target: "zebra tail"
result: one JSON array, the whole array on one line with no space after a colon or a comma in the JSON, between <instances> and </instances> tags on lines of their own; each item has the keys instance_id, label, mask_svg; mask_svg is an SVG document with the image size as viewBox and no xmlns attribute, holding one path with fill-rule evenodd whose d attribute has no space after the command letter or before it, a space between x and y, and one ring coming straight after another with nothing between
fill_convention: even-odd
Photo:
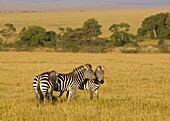
<instances>
[{"instance_id":1,"label":"zebra tail","mask_svg":"<svg viewBox=\"0 0 170 121\"><path fill-rule=\"evenodd\" d=\"M44 97L42 92L40 88L40 83L41 79L40 81L40 75L38 79L37 91L40 97L40 102L42 103L44 101Z\"/></svg>"},{"instance_id":2,"label":"zebra tail","mask_svg":"<svg viewBox=\"0 0 170 121\"><path fill-rule=\"evenodd\" d=\"M37 107L39 106L38 103L39 103L38 100L39 102L38 97L38 89L37 91L38 85L39 75L37 75L34 79L33 84L33 88L36 100Z\"/></svg>"}]
</instances>

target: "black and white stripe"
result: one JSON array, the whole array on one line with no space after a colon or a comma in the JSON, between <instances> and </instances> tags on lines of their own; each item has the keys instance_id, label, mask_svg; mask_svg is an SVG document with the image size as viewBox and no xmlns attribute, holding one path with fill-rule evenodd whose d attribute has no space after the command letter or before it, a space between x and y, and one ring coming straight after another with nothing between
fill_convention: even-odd
<instances>
[{"instance_id":1,"label":"black and white stripe","mask_svg":"<svg viewBox=\"0 0 170 121\"><path fill-rule=\"evenodd\" d=\"M79 89L82 90L89 90L90 92L90 99L93 99L93 93L95 92L98 100L99 96L99 93L98 92L100 85L104 83L104 68L100 65L98 66L97 66L95 71L94 74L96 78L97 79L91 80L86 79L79 85ZM61 91L59 97L62 96L63 92L64 91ZM67 98L69 93L70 92L67 92Z\"/></svg>"},{"instance_id":2,"label":"black and white stripe","mask_svg":"<svg viewBox=\"0 0 170 121\"><path fill-rule=\"evenodd\" d=\"M78 87L79 89L79 85L84 82L85 79L90 80L95 79L95 76L93 72L92 67L90 64L86 64L81 66L80 66L76 68L71 72L67 74L62 74L60 73L58 74L56 83L54 85L54 91L61 91L59 92L69 91L68 100L68 101L72 99L70 98L76 98L76 91Z\"/></svg>"},{"instance_id":3,"label":"black and white stripe","mask_svg":"<svg viewBox=\"0 0 170 121\"><path fill-rule=\"evenodd\" d=\"M98 100L99 96L99 89L100 85L104 83L104 68L100 65L98 66L97 66L95 71L94 74L96 77L96 79L94 80L84 81L84 83L82 83L79 87L79 89L84 90L89 90L90 92L90 99L93 99L93 93L95 92Z\"/></svg>"},{"instance_id":4,"label":"black and white stripe","mask_svg":"<svg viewBox=\"0 0 170 121\"><path fill-rule=\"evenodd\" d=\"M44 104L47 97L51 100L52 100L53 88L53 84L52 79L55 79L56 75L56 72L54 71L50 71L52 72L45 72L36 76L35 77L33 81L33 88L36 98L36 102L38 107L38 101L39 103L38 98L38 96L39 94L40 102L44 102Z\"/></svg>"}]
</instances>

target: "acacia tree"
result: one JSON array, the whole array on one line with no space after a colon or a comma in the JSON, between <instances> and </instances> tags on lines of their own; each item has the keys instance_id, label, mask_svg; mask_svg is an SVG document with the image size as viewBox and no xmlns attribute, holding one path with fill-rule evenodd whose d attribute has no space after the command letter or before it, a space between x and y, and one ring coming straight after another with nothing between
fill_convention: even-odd
<instances>
[{"instance_id":1,"label":"acacia tree","mask_svg":"<svg viewBox=\"0 0 170 121\"><path fill-rule=\"evenodd\" d=\"M169 21L169 13L158 13L160 14L153 15L148 17L143 20L141 28L138 29L138 35L146 38L169 38L170 34L170 30L168 26L170 25L168 21Z\"/></svg>"},{"instance_id":2,"label":"acacia tree","mask_svg":"<svg viewBox=\"0 0 170 121\"><path fill-rule=\"evenodd\" d=\"M100 30L102 26L103 25L100 25L98 21L93 18L89 19L88 20L84 22L83 27L82 27L89 40L95 40L98 36L102 34L101 30Z\"/></svg>"},{"instance_id":3,"label":"acacia tree","mask_svg":"<svg viewBox=\"0 0 170 121\"><path fill-rule=\"evenodd\" d=\"M118 46L122 46L129 42L131 35L127 32L129 32L130 25L126 23L122 23L118 24L112 24L109 29L110 32L111 30L112 34L110 37L112 41L113 40L115 45Z\"/></svg>"}]
</instances>

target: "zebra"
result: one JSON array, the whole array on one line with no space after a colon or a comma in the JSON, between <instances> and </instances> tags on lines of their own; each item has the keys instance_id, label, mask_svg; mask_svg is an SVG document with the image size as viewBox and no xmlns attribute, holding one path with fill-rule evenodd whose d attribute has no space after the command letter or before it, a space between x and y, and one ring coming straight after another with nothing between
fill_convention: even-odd
<instances>
[{"instance_id":1,"label":"zebra","mask_svg":"<svg viewBox=\"0 0 170 121\"><path fill-rule=\"evenodd\" d=\"M83 82L79 85L79 89L82 90L89 90L90 92L90 98L92 101L93 97L93 94L95 91L97 99L99 98L99 94L98 92L100 85L104 83L104 70L103 66L99 65L98 67L97 65L95 72L94 70L94 74L96 78L97 79L91 80L89 80L85 79L84 82ZM64 92L65 91L61 91L59 97L61 97ZM67 91L66 97L68 98L69 92Z\"/></svg>"},{"instance_id":2,"label":"zebra","mask_svg":"<svg viewBox=\"0 0 170 121\"><path fill-rule=\"evenodd\" d=\"M53 85L54 85L52 80L56 80L57 74L53 69L53 71L47 72L45 72L36 76L35 77L33 81L33 88L36 99L37 106L38 108L38 94L40 98L40 102L46 103L45 102L45 101L48 96L49 100L51 100L52 102L53 92Z\"/></svg>"},{"instance_id":3,"label":"zebra","mask_svg":"<svg viewBox=\"0 0 170 121\"><path fill-rule=\"evenodd\" d=\"M85 88L84 89L88 90L90 90L90 97L91 101L93 98L93 94L95 91L97 99L99 99L99 89L100 85L104 83L104 67L100 65L98 66L97 66L95 71L94 74L96 77L96 79L88 81L86 82L89 83L87 87ZM81 88L81 86L80 85L79 89L82 89L84 88Z\"/></svg>"},{"instance_id":4,"label":"zebra","mask_svg":"<svg viewBox=\"0 0 170 121\"><path fill-rule=\"evenodd\" d=\"M72 98L75 99L76 99L76 92L78 87L79 89L79 85L85 81L83 80L91 80L95 79L95 76L93 72L92 67L90 64L84 64L86 65L82 65L74 69L72 72L65 74L58 73L56 81L54 83L54 91L60 91L60 93L66 91L68 91L69 92L68 97L68 103Z\"/></svg>"}]
</instances>

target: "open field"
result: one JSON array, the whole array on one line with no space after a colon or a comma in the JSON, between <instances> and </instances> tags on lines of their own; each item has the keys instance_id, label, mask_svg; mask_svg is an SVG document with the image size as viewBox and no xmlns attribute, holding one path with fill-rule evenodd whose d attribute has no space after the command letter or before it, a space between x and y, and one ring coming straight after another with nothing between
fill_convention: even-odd
<instances>
[{"instance_id":1,"label":"open field","mask_svg":"<svg viewBox=\"0 0 170 121\"><path fill-rule=\"evenodd\" d=\"M81 121L85 120L102 121L170 121L170 89L169 91L170 83L170 55L166 54L115 54L111 53L103 54L68 53L52 53L43 52L45 53L35 52L1 52L0 55L0 104L0 120L5 121L34 121L38 120L49 121ZM66 102L65 94L53 105L50 104L42 105L38 108L36 106L34 94L32 88L32 82L35 75L44 71L54 70L65 73L69 72L74 68L85 63L89 63L92 64L94 70L97 65L101 64L105 65L105 83L100 88L100 98L98 101L95 97L91 102L89 99L89 91L77 91L78 97L76 101ZM58 95L60 93L55 92L54 95Z\"/></svg>"},{"instance_id":2,"label":"open field","mask_svg":"<svg viewBox=\"0 0 170 121\"><path fill-rule=\"evenodd\" d=\"M27 26L34 25L42 26L48 30L52 30L56 32L58 32L58 28L61 27L73 27L71 28L81 27L86 20L90 18L94 18L99 21L99 23L103 26L102 29L102 33L103 31L102 37L110 37L110 33L107 29L113 24L124 22L129 23L131 27L130 29L132 34L133 32L135 35L138 29L141 25L144 18L161 12L170 12L170 10L155 10L156 8L153 10L143 10L139 9L135 10L128 10L130 9L124 10L113 10L93 11L83 11L85 12L80 11L76 11L68 12L69 11L63 12L48 12L18 13L0 13L0 28L4 26L3 25L7 23L11 23L15 25L17 29L18 33L23 27Z\"/></svg>"}]
</instances>

